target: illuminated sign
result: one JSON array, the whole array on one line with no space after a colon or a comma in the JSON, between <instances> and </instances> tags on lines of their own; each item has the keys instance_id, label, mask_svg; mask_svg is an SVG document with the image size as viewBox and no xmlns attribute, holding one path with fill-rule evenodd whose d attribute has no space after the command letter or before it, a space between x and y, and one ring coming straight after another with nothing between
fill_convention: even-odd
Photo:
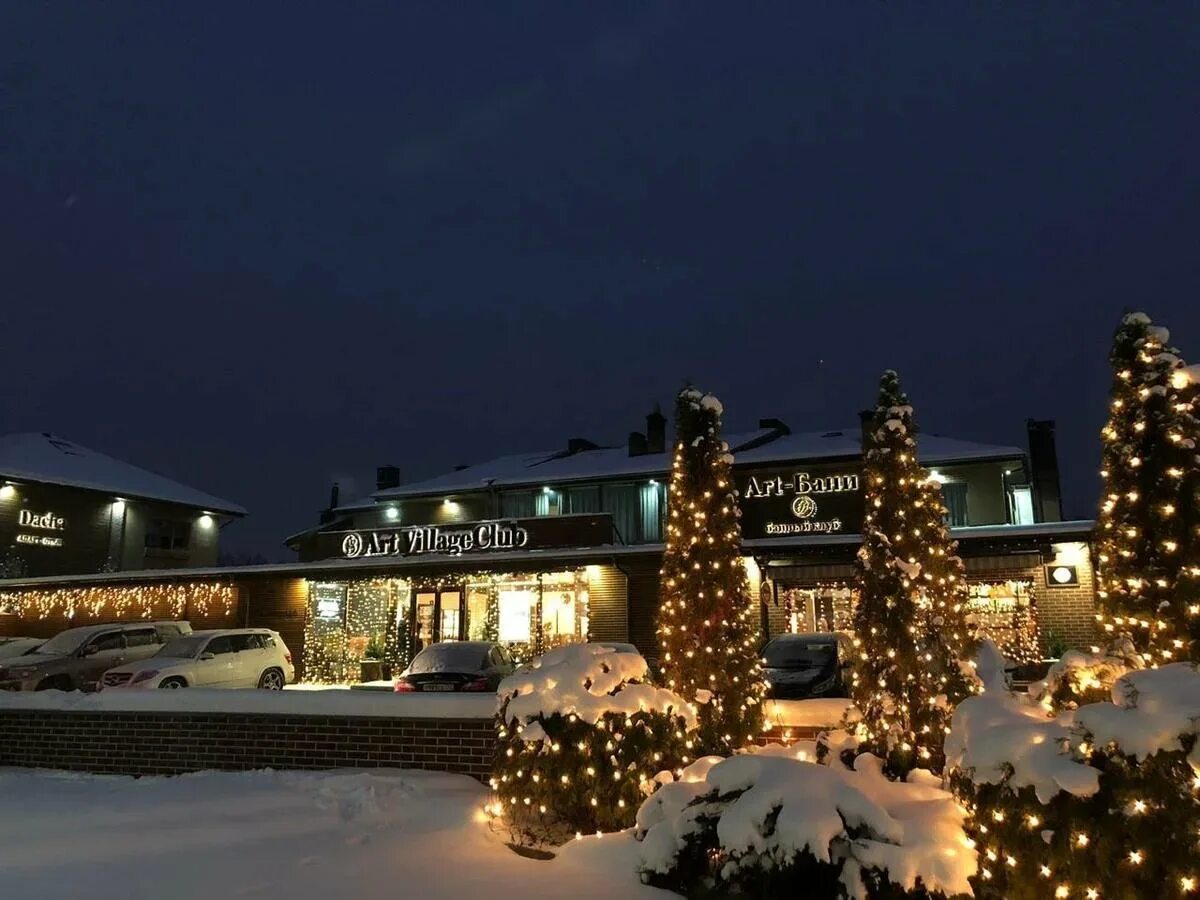
<instances>
[{"instance_id":1,"label":"illuminated sign","mask_svg":"<svg viewBox=\"0 0 1200 900\"><path fill-rule=\"evenodd\" d=\"M21 532L15 536L14 543L27 546L51 548L61 548L64 544L63 537L52 532L65 532L66 519L51 511L39 513L24 509L18 510L17 523L19 527L33 529L37 532L51 532L50 534Z\"/></svg>"},{"instance_id":2,"label":"illuminated sign","mask_svg":"<svg viewBox=\"0 0 1200 900\"><path fill-rule=\"evenodd\" d=\"M313 585L312 592L316 618L324 620L341 620L344 599L346 590L344 585L337 583L318 583Z\"/></svg>"},{"instance_id":3,"label":"illuminated sign","mask_svg":"<svg viewBox=\"0 0 1200 900\"><path fill-rule=\"evenodd\" d=\"M52 512L36 513L23 509L18 512L18 523L19 527L25 527L48 531L65 531L65 519Z\"/></svg>"},{"instance_id":4,"label":"illuminated sign","mask_svg":"<svg viewBox=\"0 0 1200 900\"><path fill-rule=\"evenodd\" d=\"M35 546L48 547L63 547L63 538L58 536L35 534L18 533L15 538L15 543Z\"/></svg>"},{"instance_id":5,"label":"illuminated sign","mask_svg":"<svg viewBox=\"0 0 1200 900\"><path fill-rule=\"evenodd\" d=\"M1070 565L1053 565L1047 567L1047 584L1051 587L1062 587L1075 586L1079 584L1078 570L1076 566Z\"/></svg>"},{"instance_id":6,"label":"illuminated sign","mask_svg":"<svg viewBox=\"0 0 1200 900\"><path fill-rule=\"evenodd\" d=\"M383 531L353 531L345 533L341 542L341 555L346 558L357 558L379 556L411 556L434 554L457 556L467 553L524 549L529 542L529 531L511 520L478 523L466 527L426 526L415 526Z\"/></svg>"},{"instance_id":7,"label":"illuminated sign","mask_svg":"<svg viewBox=\"0 0 1200 900\"><path fill-rule=\"evenodd\" d=\"M845 465L808 465L803 468L760 470L737 474L743 536L749 538L800 535L852 534L861 532L864 506L860 471Z\"/></svg>"}]
</instances>

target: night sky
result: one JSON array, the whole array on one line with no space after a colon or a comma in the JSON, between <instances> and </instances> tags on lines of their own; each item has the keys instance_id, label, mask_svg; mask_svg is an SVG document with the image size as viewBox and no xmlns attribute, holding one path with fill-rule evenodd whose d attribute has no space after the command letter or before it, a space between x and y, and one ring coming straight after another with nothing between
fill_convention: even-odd
<instances>
[{"instance_id":1,"label":"night sky","mask_svg":"<svg viewBox=\"0 0 1200 900\"><path fill-rule=\"evenodd\" d=\"M349 500L372 489L376 464L394 462L409 480L508 452L564 447L569 435L618 444L657 400L666 408L685 377L723 398L730 430L776 415L800 431L854 426L885 366L900 370L923 430L1023 447L1026 417L1057 418L1068 515L1092 516L1110 334L1124 308L1141 308L1170 329L1185 358L1200 361L1200 7L1195 4L911 4L321 3L6 3L0 13L0 432L47 430L247 506L252 515L224 533L229 550L288 559L281 538L314 522L335 478Z\"/></svg>"}]
</instances>

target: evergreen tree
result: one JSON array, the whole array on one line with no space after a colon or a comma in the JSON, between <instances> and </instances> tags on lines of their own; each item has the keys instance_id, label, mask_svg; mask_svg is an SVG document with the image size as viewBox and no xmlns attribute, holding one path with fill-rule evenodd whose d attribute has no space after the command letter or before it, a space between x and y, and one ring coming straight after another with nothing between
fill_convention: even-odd
<instances>
[{"instance_id":1,"label":"evergreen tree","mask_svg":"<svg viewBox=\"0 0 1200 900\"><path fill-rule=\"evenodd\" d=\"M764 683L758 652L759 633L755 613L749 601L744 569L741 561L737 498L731 475L732 458L721 438L722 405L716 398L687 387L678 396L676 406L676 438L668 504L669 515L661 580L661 599L658 628L666 685L699 708L698 752L728 754L746 744L761 730Z\"/></svg>"},{"instance_id":2,"label":"evergreen tree","mask_svg":"<svg viewBox=\"0 0 1200 900\"><path fill-rule=\"evenodd\" d=\"M888 370L881 379L879 399L866 436L864 467L866 512L863 543L855 566L859 600L853 622L860 653L852 675L851 693L861 718L858 724L859 750L872 752L885 760L885 771L898 778L917 766L940 772L944 761L943 745L953 706L972 691L958 660L970 651L973 642L965 620L966 595L962 567L943 521L945 513L939 486L918 463L912 409L894 371Z\"/></svg>"},{"instance_id":3,"label":"evergreen tree","mask_svg":"<svg viewBox=\"0 0 1200 900\"><path fill-rule=\"evenodd\" d=\"M1102 476L1105 484L1097 524L1099 619L1109 639L1129 635L1147 664L1155 665L1183 659L1200 660L1200 467L1198 460L1197 391L1165 328L1154 326L1144 313L1126 314L1115 334L1110 360L1114 372L1109 419L1103 430Z\"/></svg>"}]
</instances>

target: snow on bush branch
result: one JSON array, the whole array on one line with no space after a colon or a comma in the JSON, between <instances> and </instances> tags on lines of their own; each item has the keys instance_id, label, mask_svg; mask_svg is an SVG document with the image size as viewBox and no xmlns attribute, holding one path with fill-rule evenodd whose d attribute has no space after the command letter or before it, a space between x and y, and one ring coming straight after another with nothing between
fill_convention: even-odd
<instances>
[{"instance_id":1,"label":"snow on bush branch","mask_svg":"<svg viewBox=\"0 0 1200 900\"><path fill-rule=\"evenodd\" d=\"M968 878L975 872L976 858L962 829L963 813L950 794L919 778L910 783L894 782L883 776L881 760L866 753L858 758L854 770L817 764L769 752L738 755L724 760L702 759L646 801L639 811L640 867L645 881L691 894L698 889L738 891L754 896L784 893L814 896L866 897L885 886L893 890L940 891L950 894L969 891Z\"/></svg>"},{"instance_id":2,"label":"snow on bush branch","mask_svg":"<svg viewBox=\"0 0 1200 900\"><path fill-rule=\"evenodd\" d=\"M528 668L504 679L499 688L498 703L508 720L516 718L523 738L530 741L545 737L536 720L556 714L574 715L590 724L597 724L606 712L630 715L636 712L659 712L681 716L689 729L696 727L695 709L673 692L645 682L649 671L646 661L640 654L619 652L595 644L582 644L557 648L532 661Z\"/></svg>"}]
</instances>

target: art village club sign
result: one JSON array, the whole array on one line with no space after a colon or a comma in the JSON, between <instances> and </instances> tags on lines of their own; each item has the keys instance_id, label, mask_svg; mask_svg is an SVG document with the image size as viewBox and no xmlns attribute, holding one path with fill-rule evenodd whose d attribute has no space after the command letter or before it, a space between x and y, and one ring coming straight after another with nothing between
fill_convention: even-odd
<instances>
[{"instance_id":1,"label":"art village club sign","mask_svg":"<svg viewBox=\"0 0 1200 900\"><path fill-rule=\"evenodd\" d=\"M511 519L473 524L466 527L426 526L412 526L389 530L355 531L347 532L341 539L341 553L344 558L358 558L380 556L416 556L430 554L457 556L467 553L524 549L529 543L529 531Z\"/></svg>"},{"instance_id":2,"label":"art village club sign","mask_svg":"<svg viewBox=\"0 0 1200 900\"><path fill-rule=\"evenodd\" d=\"M843 464L787 469L758 470L736 474L741 502L743 536L749 538L795 535L855 534L861 532L864 515L864 502L860 470Z\"/></svg>"}]
</instances>

